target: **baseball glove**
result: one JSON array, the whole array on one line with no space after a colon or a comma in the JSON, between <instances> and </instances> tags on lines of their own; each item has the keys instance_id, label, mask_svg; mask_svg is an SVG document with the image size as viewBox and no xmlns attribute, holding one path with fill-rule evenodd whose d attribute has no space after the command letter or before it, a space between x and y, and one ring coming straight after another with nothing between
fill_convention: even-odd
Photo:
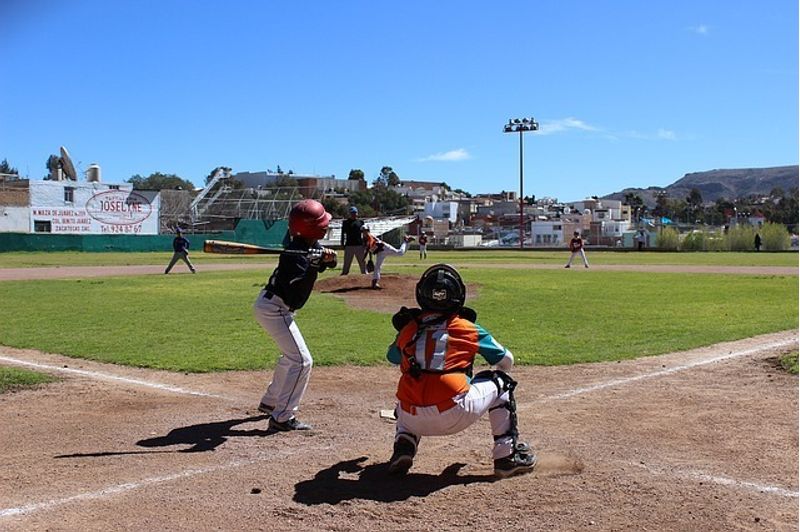
<instances>
[{"instance_id":1,"label":"baseball glove","mask_svg":"<svg viewBox=\"0 0 800 532\"><path fill-rule=\"evenodd\" d=\"M372 273L375 271L375 267L371 254L366 264L366 270L368 273Z\"/></svg>"}]
</instances>

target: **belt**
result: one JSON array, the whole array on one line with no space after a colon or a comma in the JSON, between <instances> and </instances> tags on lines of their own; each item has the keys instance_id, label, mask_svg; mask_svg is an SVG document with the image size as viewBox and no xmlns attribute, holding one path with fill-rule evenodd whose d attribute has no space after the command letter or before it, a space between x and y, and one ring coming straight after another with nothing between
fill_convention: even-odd
<instances>
[{"instance_id":1,"label":"belt","mask_svg":"<svg viewBox=\"0 0 800 532\"><path fill-rule=\"evenodd\" d=\"M272 300L275 296L281 304L287 308L290 312L294 312L296 309L288 306L283 300L283 299L278 296L273 292L269 290L265 289L264 293L264 297L269 300Z\"/></svg>"},{"instance_id":2,"label":"belt","mask_svg":"<svg viewBox=\"0 0 800 532\"><path fill-rule=\"evenodd\" d=\"M456 406L455 401L451 398L436 404L432 405L414 405L404 401L399 401L400 408L404 411L412 415L417 415L417 408L426 408L431 406L435 406L441 414L442 413Z\"/></svg>"}]
</instances>

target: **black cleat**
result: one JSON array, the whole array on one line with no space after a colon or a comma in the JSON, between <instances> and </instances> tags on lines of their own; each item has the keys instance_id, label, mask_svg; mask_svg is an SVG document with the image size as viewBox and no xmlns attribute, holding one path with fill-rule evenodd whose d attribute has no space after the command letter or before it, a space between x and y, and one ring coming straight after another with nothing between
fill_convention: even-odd
<instances>
[{"instance_id":1,"label":"black cleat","mask_svg":"<svg viewBox=\"0 0 800 532\"><path fill-rule=\"evenodd\" d=\"M269 429L276 431L312 430L312 426L300 421L293 417L288 420L284 422L277 422L274 418L270 417L269 422Z\"/></svg>"},{"instance_id":2,"label":"black cleat","mask_svg":"<svg viewBox=\"0 0 800 532\"><path fill-rule=\"evenodd\" d=\"M494 473L497 478L507 478L516 475L532 472L537 462L537 457L532 451L528 445L524 443L518 443L510 456L494 460Z\"/></svg>"},{"instance_id":3,"label":"black cleat","mask_svg":"<svg viewBox=\"0 0 800 532\"><path fill-rule=\"evenodd\" d=\"M416 451L416 446L406 438L402 437L394 443L394 448L392 457L390 458L388 472L392 475L402 476L406 474L413 465L413 461Z\"/></svg>"}]
</instances>

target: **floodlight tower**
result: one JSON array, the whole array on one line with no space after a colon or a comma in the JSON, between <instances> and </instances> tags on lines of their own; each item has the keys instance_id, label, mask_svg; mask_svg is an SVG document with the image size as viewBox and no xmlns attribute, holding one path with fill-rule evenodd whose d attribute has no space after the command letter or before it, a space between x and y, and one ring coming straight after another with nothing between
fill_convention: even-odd
<instances>
[{"instance_id":1,"label":"floodlight tower","mask_svg":"<svg viewBox=\"0 0 800 532\"><path fill-rule=\"evenodd\" d=\"M519 133L520 159L519 167L520 171L519 211L520 215L519 226L519 239L520 249L524 249L524 211L523 188L523 133L527 131L539 131L539 125L533 117L520 119L519 118L511 119L504 126L503 133Z\"/></svg>"}]
</instances>

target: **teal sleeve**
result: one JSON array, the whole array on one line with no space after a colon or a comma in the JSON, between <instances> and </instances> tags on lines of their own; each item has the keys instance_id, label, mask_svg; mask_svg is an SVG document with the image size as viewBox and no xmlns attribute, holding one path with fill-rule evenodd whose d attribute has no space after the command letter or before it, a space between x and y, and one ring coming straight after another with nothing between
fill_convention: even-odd
<instances>
[{"instance_id":1,"label":"teal sleeve","mask_svg":"<svg viewBox=\"0 0 800 532\"><path fill-rule=\"evenodd\" d=\"M478 334L478 353L485 358L490 365L496 365L505 355L507 350L493 338L491 334L479 325L475 324Z\"/></svg>"},{"instance_id":2,"label":"teal sleeve","mask_svg":"<svg viewBox=\"0 0 800 532\"><path fill-rule=\"evenodd\" d=\"M395 340L389 347L386 357L390 363L399 365L401 361L401 353L399 348Z\"/></svg>"}]
</instances>

